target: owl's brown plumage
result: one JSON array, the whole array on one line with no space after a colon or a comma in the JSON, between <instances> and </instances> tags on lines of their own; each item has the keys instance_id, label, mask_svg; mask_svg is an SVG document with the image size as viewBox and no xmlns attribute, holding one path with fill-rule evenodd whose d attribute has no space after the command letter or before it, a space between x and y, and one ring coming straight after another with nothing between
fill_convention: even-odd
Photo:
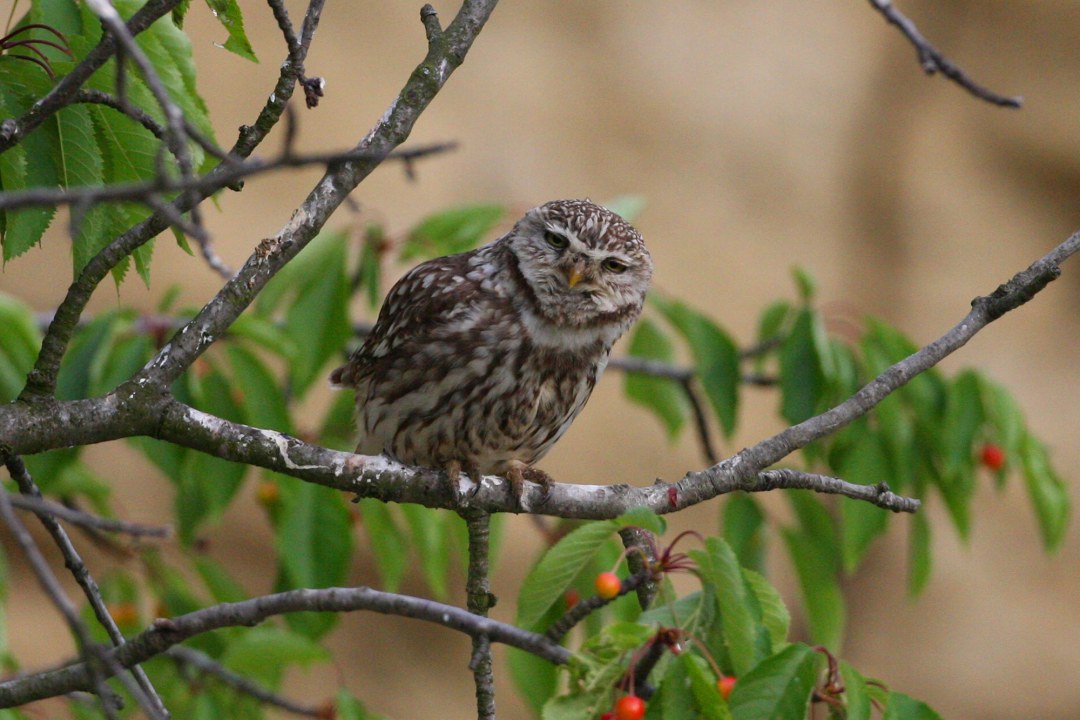
<instances>
[{"instance_id":1,"label":"owl's brown plumage","mask_svg":"<svg viewBox=\"0 0 1080 720\"><path fill-rule=\"evenodd\" d=\"M401 462L436 469L463 467L482 473L510 474L520 492L521 471L541 458L562 435L585 404L614 344L640 314L652 272L651 258L639 233L619 216L587 200L559 200L531 209L506 235L478 249L425 262L407 273L389 292L371 334L346 363L331 374L332 383L356 388L360 441L357 451L367 454L383 453Z\"/></svg>"}]
</instances>

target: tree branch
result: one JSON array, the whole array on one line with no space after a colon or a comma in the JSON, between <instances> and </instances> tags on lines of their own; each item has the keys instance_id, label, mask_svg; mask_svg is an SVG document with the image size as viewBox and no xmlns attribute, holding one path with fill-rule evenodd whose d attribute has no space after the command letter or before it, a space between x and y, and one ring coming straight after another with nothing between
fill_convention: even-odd
<instances>
[{"instance_id":1,"label":"tree branch","mask_svg":"<svg viewBox=\"0 0 1080 720\"><path fill-rule=\"evenodd\" d=\"M147 629L130 639L124 646L110 650L107 655L117 666L128 667L146 660L191 637L220 628L255 625L272 616L292 612L350 612L363 610L427 621L476 637L485 636L490 640L522 649L555 664L565 664L571 657L570 651L542 635L473 614L461 608L429 600L379 591L364 587L293 590L234 603L221 604L169 619L158 619ZM12 707L49 697L91 688L90 667L85 661L0 683L0 708Z\"/></svg>"},{"instance_id":2,"label":"tree branch","mask_svg":"<svg viewBox=\"0 0 1080 720\"><path fill-rule=\"evenodd\" d=\"M41 349L20 396L24 400L48 398L54 394L59 366L80 318L95 288L122 259L167 228L170 223L170 215L156 211L152 216L133 227L103 249L89 261L69 288L44 337ZM237 140L229 154L238 160L248 157L277 123L294 91L300 69L288 60L281 67L277 83L253 125L242 126ZM35 126L44 119L32 115L40 107L51 107L49 114L54 113L70 101L49 101L70 78L75 78L67 92L72 93L116 50L111 35L106 34L101 42L79 67L60 81L52 93L37 103L24 119ZM177 5L180 0L150 0L128 23L129 32L136 34ZM321 13L323 0L312 0L305 18L301 49L306 54ZM185 194L172 203L176 215L189 211L190 194ZM109 49L96 65L90 62L103 48ZM222 162L210 173L226 171L230 162ZM77 75L85 65L89 68L80 80ZM0 136L0 152L7 147ZM217 190L227 184L220 183Z\"/></svg>"},{"instance_id":3,"label":"tree branch","mask_svg":"<svg viewBox=\"0 0 1080 720\"><path fill-rule=\"evenodd\" d=\"M996 93L970 79L964 72L945 57L919 32L914 23L893 6L891 0L870 0L870 4L883 15L887 22L896 26L915 47L923 70L929 75L939 72L965 89L974 96L995 105L1012 108L1021 108L1023 101L1019 96L1004 96Z\"/></svg>"},{"instance_id":4,"label":"tree branch","mask_svg":"<svg viewBox=\"0 0 1080 720\"><path fill-rule=\"evenodd\" d=\"M496 597L490 592L489 573L489 553L490 515L483 512L468 512L463 514L468 530L468 551L469 557L466 588L468 611L482 617L487 617L489 609L496 604ZM495 720L495 691L490 640L485 634L473 635L473 652L470 665L474 678L478 720Z\"/></svg>"},{"instance_id":5,"label":"tree branch","mask_svg":"<svg viewBox=\"0 0 1080 720\"><path fill-rule=\"evenodd\" d=\"M166 538L171 536L171 530L167 527L139 524L100 516L63 505L38 496L9 494L9 502L15 507L32 512L39 516L51 516L86 528L127 534L136 537L149 537Z\"/></svg>"}]
</instances>

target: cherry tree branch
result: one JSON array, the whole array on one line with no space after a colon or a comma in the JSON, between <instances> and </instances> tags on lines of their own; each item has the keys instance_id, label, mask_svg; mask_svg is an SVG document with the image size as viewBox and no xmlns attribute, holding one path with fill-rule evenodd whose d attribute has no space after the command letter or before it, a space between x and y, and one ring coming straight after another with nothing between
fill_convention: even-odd
<instances>
[{"instance_id":1,"label":"cherry tree branch","mask_svg":"<svg viewBox=\"0 0 1080 720\"><path fill-rule=\"evenodd\" d=\"M109 650L106 654L111 663L103 669L107 674L115 667L128 667L145 661L192 637L221 628L256 625L272 616L295 612L352 612L361 610L427 621L470 635L522 649L555 664L564 664L571 658L570 651L542 635L471 613L461 608L429 600L380 591L365 587L292 590L234 603L224 603L173 618L156 620L149 628L129 639L125 645ZM0 708L6 708L75 691L92 689L91 665L84 661L0 683Z\"/></svg>"},{"instance_id":2,"label":"cherry tree branch","mask_svg":"<svg viewBox=\"0 0 1080 720\"><path fill-rule=\"evenodd\" d=\"M921 34L913 22L899 11L890 0L870 0L870 4L883 15L887 22L896 26L915 47L922 69L929 75L939 72L978 98L1000 107L1021 108L1024 99L1018 96L1007 96L1001 95L977 83L966 75L961 69L945 57Z\"/></svg>"},{"instance_id":3,"label":"cherry tree branch","mask_svg":"<svg viewBox=\"0 0 1080 720\"><path fill-rule=\"evenodd\" d=\"M106 631L114 646L124 645L124 637L108 610L99 588L68 535L51 513L39 513L38 518L59 548L68 568L86 597L98 622ZM92 641L86 628L46 564L42 567L43 560L31 540L29 545L22 541L25 551L50 598L64 616L78 641L83 655L90 653L97 657L99 648ZM130 689L148 716L155 719L168 718L169 714L151 681L142 668L137 665L131 668L133 684L125 677L120 678ZM0 455L10 475L23 495L29 499L43 501L41 493L20 456L8 453L0 447ZM108 711L109 695L103 683L95 683L102 704ZM0 506L7 507L14 505L8 492L0 492ZM12 518L5 518L17 535L21 523L12 524ZM107 668L112 662L107 656L101 655ZM97 661L91 664L97 668Z\"/></svg>"},{"instance_id":4,"label":"cherry tree branch","mask_svg":"<svg viewBox=\"0 0 1080 720\"><path fill-rule=\"evenodd\" d=\"M521 512L505 479L486 475L477 489L467 477L460 478L454 493L437 471L405 466L379 456L363 456L326 449L278 432L233 423L179 403L141 376L101 398L63 402L16 403L0 406L0 436L12 452L33 453L64 446L81 445L146 434L225 459L263 467L352 494L394 502L412 502L432 507L460 509L463 499L472 509L490 512ZM547 498L540 487L527 482L523 499L526 511L567 518L612 519L632 507L645 506L659 513L672 512L732 491L760 492L775 488L778 482L800 483L800 487L862 499L892 511L912 511L917 505L878 486L862 486L827 477L760 474L795 451L838 430L870 411L882 399L960 348L989 323L1024 304L1060 274L1060 264L1080 250L1079 232L988 295L974 299L971 311L943 336L887 369L850 398L822 414L791 427L704 470L691 472L675 483L658 482L651 486L554 484Z\"/></svg>"},{"instance_id":5,"label":"cherry tree branch","mask_svg":"<svg viewBox=\"0 0 1080 720\"><path fill-rule=\"evenodd\" d=\"M43 339L42 346L20 398L26 400L51 397L55 391L59 365L87 303L96 288L114 267L132 252L169 227L173 217L190 210L191 194L187 192L171 204L172 213L157 212L130 229L99 252L89 261L69 288L65 297L59 306ZM282 64L277 83L253 124L242 126L237 140L229 154L232 158L241 159L248 157L263 140L280 119L297 83L298 73L302 70L290 59ZM116 47L107 33L101 43L76 70L64 77L47 97L36 103L25 123L35 126L45 119L30 115L40 107L52 108L50 114L72 101L71 97L95 69L105 62ZM176 6L179 0L151 0L127 24L133 35ZM324 0L310 0L299 47L306 53L319 20ZM50 101L69 78L74 78L62 97ZM211 173L224 174L231 163L222 161ZM101 48L108 48L108 52L96 66L91 63ZM90 68L80 81L76 75L85 64ZM0 129L0 151L6 148ZM151 8L161 12L151 17L147 15ZM198 200L204 199L212 193L200 194ZM225 187L228 182L218 184L216 190Z\"/></svg>"},{"instance_id":6,"label":"cherry tree branch","mask_svg":"<svg viewBox=\"0 0 1080 720\"><path fill-rule=\"evenodd\" d=\"M97 515L63 505L38 496L9 494L8 500L14 507L32 512L39 516L51 516L85 528L126 534L136 537L147 537L168 538L172 534L170 528L129 522Z\"/></svg>"}]
</instances>

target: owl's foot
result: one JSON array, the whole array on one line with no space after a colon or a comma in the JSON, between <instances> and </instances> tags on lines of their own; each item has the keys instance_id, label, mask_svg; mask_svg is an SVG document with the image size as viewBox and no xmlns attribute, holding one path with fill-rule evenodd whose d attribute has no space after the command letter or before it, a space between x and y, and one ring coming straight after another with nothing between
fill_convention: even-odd
<instances>
[{"instance_id":1,"label":"owl's foot","mask_svg":"<svg viewBox=\"0 0 1080 720\"><path fill-rule=\"evenodd\" d=\"M522 502L525 480L541 485L542 493L539 505L541 506L548 500L553 480L546 472L524 464L514 464L507 473L507 478L510 484L511 491L518 505L522 510L526 510Z\"/></svg>"},{"instance_id":2,"label":"owl's foot","mask_svg":"<svg viewBox=\"0 0 1080 720\"><path fill-rule=\"evenodd\" d=\"M447 462L442 469L446 474L451 497L459 509L467 506L469 502L479 491L481 487L481 474L478 467L471 463L462 463L456 460ZM466 492L460 492L460 475L463 470L468 474L473 484Z\"/></svg>"}]
</instances>

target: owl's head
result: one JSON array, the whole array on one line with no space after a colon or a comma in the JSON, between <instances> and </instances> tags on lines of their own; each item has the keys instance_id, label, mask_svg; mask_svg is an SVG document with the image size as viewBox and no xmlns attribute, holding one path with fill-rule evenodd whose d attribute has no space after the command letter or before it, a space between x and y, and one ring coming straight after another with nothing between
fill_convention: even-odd
<instances>
[{"instance_id":1,"label":"owl's head","mask_svg":"<svg viewBox=\"0 0 1080 720\"><path fill-rule=\"evenodd\" d=\"M586 326L608 321L628 326L640 313L653 271L651 257L639 232L618 215L588 200L560 200L547 203L531 210L517 223L507 238L521 273L537 300L537 311L551 322L562 325Z\"/></svg>"}]
</instances>

